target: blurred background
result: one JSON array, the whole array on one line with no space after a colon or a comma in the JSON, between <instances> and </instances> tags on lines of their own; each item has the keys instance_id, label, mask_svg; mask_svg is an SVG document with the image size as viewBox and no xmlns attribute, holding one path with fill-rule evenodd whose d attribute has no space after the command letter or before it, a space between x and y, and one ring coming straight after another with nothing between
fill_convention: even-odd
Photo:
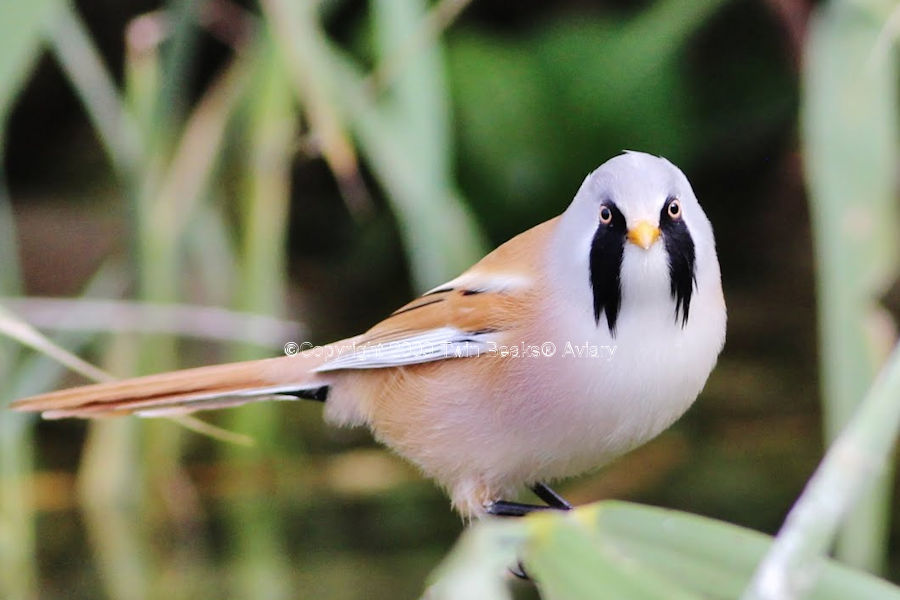
<instances>
[{"instance_id":1,"label":"blurred background","mask_svg":"<svg viewBox=\"0 0 900 600\"><path fill-rule=\"evenodd\" d=\"M694 408L672 430L602 470L558 487L575 504L613 497L686 510L773 533L866 385L894 333L889 314L895 272L896 74L893 45L897 15L892 2L773 0L540 1L456 0L191 1L32 0L0 6L0 266L0 304L77 354L119 376L280 354L286 341L325 343L363 330L414 295L452 277L496 244L564 210L586 173L625 148L664 155L685 170L715 228L729 314L728 340L718 366ZM201 417L256 441L253 447L211 439L170 421L42 422L9 412L0 416L0 595L7 598L414 598L464 527L440 491L362 432L325 427L317 403L270 403ZM838 547L845 559L898 580L897 527L890 524L892 482L884 479ZM0 344L0 394L5 400L85 380L13 341ZM849 324L827 315L843 309Z\"/></svg>"}]
</instances>

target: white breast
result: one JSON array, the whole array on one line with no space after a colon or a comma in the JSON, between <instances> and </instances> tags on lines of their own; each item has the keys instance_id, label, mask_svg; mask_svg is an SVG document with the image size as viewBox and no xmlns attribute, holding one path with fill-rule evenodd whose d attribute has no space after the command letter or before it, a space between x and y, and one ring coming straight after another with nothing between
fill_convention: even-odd
<instances>
[{"instance_id":1,"label":"white breast","mask_svg":"<svg viewBox=\"0 0 900 600\"><path fill-rule=\"evenodd\" d=\"M555 356L526 366L516 374L520 394L529 397L533 411L524 411L517 438L523 442L517 450L523 457L523 470L539 465L537 476L548 479L573 475L598 466L656 436L686 411L703 387L724 343L725 313L717 267L699 282L690 307L690 319L682 329L681 320L676 320L670 290L666 262L655 252L665 252L660 244L648 251L628 246L632 268L622 277L622 302L614 338L610 333L605 316L595 325L586 274L583 293L558 294L547 298L547 324L537 336L555 345ZM539 456L529 452L528 448L540 448Z\"/></svg>"}]
</instances>

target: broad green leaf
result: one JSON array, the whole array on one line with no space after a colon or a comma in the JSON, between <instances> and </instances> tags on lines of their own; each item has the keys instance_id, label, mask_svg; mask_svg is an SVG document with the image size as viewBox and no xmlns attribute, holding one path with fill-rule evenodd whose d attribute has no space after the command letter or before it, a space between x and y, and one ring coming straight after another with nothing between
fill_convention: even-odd
<instances>
[{"instance_id":1,"label":"broad green leaf","mask_svg":"<svg viewBox=\"0 0 900 600\"><path fill-rule=\"evenodd\" d=\"M602 502L581 509L581 518L601 538L611 539L610 543L625 554L677 582L688 589L709 598L734 599L745 588L756 566L771 546L772 537L721 521L677 511L620 502ZM849 598L869 598L900 599L900 589L868 574L851 569L831 560L823 560L821 574L810 597L819 600L839 600Z\"/></svg>"},{"instance_id":2,"label":"broad green leaf","mask_svg":"<svg viewBox=\"0 0 900 600\"><path fill-rule=\"evenodd\" d=\"M738 597L749 581L754 569L771 545L772 538L763 534L716 520L671 510L613 501L608 501L580 507L571 513L542 513L516 521L489 520L476 524L463 535L456 547L437 573L437 579L430 590L466 590L474 598L506 598L496 588L506 578L505 567L515 563L515 556L524 558L527 572L533 573L550 598L613 597L619 599L697 597L728 600ZM845 600L849 598L877 598L881 600L900 600L900 589L885 581L825 559L811 597L817 600ZM445 594L433 598L451 598Z\"/></svg>"},{"instance_id":3,"label":"broad green leaf","mask_svg":"<svg viewBox=\"0 0 900 600\"><path fill-rule=\"evenodd\" d=\"M526 530L520 522L491 519L468 529L432 577L432 581L422 600L511 600L512 596L505 581L510 576L506 568L515 564L517 555L526 537Z\"/></svg>"},{"instance_id":4,"label":"broad green leaf","mask_svg":"<svg viewBox=\"0 0 900 600\"><path fill-rule=\"evenodd\" d=\"M543 595L548 599L587 600L598 598L626 598L640 600L666 599L671 600L688 600L700 598L681 588L674 580L663 577L626 553L604 536L593 535L589 529L571 519L561 519L559 515L538 514L529 519L530 538L523 551L527 574L534 577Z\"/></svg>"}]
</instances>

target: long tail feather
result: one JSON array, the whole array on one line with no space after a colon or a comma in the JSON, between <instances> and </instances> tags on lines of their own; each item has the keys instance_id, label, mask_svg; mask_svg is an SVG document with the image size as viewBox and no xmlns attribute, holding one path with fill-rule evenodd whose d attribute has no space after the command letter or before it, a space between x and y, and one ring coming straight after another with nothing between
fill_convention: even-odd
<instances>
[{"instance_id":1,"label":"long tail feather","mask_svg":"<svg viewBox=\"0 0 900 600\"><path fill-rule=\"evenodd\" d=\"M62 390L22 399L12 404L11 408L20 411L41 412L45 418L81 417L86 418L114 416L133 413L143 416L168 416L218 408L230 407L283 395L321 399L328 384L327 374L318 374L311 372L322 359L296 355L228 364L196 368Z\"/></svg>"}]
</instances>

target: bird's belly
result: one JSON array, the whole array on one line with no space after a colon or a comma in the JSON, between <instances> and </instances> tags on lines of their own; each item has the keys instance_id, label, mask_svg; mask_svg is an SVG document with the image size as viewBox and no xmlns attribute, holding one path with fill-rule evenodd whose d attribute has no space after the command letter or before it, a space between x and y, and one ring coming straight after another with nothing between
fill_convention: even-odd
<instances>
[{"instance_id":1,"label":"bird's belly","mask_svg":"<svg viewBox=\"0 0 900 600\"><path fill-rule=\"evenodd\" d=\"M535 472L531 479L549 479L570 476L599 466L656 436L682 415L697 397L715 363L721 344L721 337L701 327L681 329L667 322L663 324L665 335L647 336L620 335L613 339L600 329L579 337L562 335L548 336L557 349L553 356L538 359L546 364L521 364L513 376L517 396L528 399L511 418L519 451L524 458L521 470ZM620 323L620 332L629 326L627 319Z\"/></svg>"}]
</instances>

